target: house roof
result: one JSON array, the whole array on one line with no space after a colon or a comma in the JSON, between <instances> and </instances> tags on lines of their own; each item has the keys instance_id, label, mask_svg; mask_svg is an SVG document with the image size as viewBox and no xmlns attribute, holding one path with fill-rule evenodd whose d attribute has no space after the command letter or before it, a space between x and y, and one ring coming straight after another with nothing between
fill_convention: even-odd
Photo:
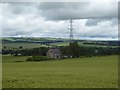
<instances>
[{"instance_id":1,"label":"house roof","mask_svg":"<svg viewBox=\"0 0 120 90\"><path fill-rule=\"evenodd\" d=\"M60 49L56 48L52 48L51 50L50 48L48 52L57 53L61 53Z\"/></svg>"}]
</instances>

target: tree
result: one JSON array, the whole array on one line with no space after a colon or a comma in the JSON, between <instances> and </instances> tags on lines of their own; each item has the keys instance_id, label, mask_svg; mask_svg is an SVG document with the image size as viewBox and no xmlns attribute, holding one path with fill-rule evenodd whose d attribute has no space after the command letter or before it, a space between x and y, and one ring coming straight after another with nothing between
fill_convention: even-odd
<instances>
[{"instance_id":1,"label":"tree","mask_svg":"<svg viewBox=\"0 0 120 90\"><path fill-rule=\"evenodd\" d=\"M70 46L65 46L60 48L62 52L62 54L68 56L72 56L72 52L70 48Z\"/></svg>"},{"instance_id":2,"label":"tree","mask_svg":"<svg viewBox=\"0 0 120 90\"><path fill-rule=\"evenodd\" d=\"M69 45L71 52L72 56L75 57L79 57L80 55L80 45L79 47L78 42L71 42Z\"/></svg>"},{"instance_id":3,"label":"tree","mask_svg":"<svg viewBox=\"0 0 120 90\"><path fill-rule=\"evenodd\" d=\"M22 49L24 47L20 46L19 49Z\"/></svg>"},{"instance_id":4,"label":"tree","mask_svg":"<svg viewBox=\"0 0 120 90\"><path fill-rule=\"evenodd\" d=\"M5 49L6 49L6 46L2 47Z\"/></svg>"},{"instance_id":5,"label":"tree","mask_svg":"<svg viewBox=\"0 0 120 90\"><path fill-rule=\"evenodd\" d=\"M31 53L33 56L40 55L41 55L41 52L39 48L33 48L32 50L31 48Z\"/></svg>"}]
</instances>

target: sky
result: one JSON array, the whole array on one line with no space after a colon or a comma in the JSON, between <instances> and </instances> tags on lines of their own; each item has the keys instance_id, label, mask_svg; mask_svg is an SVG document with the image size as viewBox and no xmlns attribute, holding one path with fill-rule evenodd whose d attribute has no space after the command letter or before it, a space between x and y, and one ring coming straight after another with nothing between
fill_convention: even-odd
<instances>
[{"instance_id":1,"label":"sky","mask_svg":"<svg viewBox=\"0 0 120 90\"><path fill-rule=\"evenodd\" d=\"M1 4L2 8L2 12L0 9L1 16L0 14L0 22L2 19L2 37L43 37L62 38L69 38L69 31L68 29L70 25L68 20L72 19L73 20L74 34L74 38L81 39L103 40L117 40L118 38L118 3L116 2L101 2L103 3L95 2L9 2L5 2Z\"/></svg>"}]
</instances>

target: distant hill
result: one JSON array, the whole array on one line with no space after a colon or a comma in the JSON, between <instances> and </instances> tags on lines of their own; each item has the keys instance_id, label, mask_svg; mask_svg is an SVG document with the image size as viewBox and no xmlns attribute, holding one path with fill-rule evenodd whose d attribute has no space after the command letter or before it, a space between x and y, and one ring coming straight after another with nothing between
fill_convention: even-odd
<instances>
[{"instance_id":1,"label":"distant hill","mask_svg":"<svg viewBox=\"0 0 120 90\"><path fill-rule=\"evenodd\" d=\"M55 44L57 45L62 44L60 45L67 43L65 42L69 43L71 41L69 39L61 38L53 38L47 37L47 38L33 37L4 37L3 39L2 37L2 41L3 45L5 43L30 43L45 44ZM104 41L90 40L83 40L75 39L72 41L76 41L85 45L95 45L110 46L119 46L120 45L120 41Z\"/></svg>"}]
</instances>

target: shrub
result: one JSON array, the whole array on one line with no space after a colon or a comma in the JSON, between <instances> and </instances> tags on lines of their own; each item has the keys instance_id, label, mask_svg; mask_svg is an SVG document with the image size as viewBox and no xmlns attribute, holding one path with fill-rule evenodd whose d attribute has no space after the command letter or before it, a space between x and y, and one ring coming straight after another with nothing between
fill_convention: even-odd
<instances>
[{"instance_id":1,"label":"shrub","mask_svg":"<svg viewBox=\"0 0 120 90\"><path fill-rule=\"evenodd\" d=\"M26 61L43 61L50 60L50 58L43 56L32 56L31 58L27 58Z\"/></svg>"},{"instance_id":2,"label":"shrub","mask_svg":"<svg viewBox=\"0 0 120 90\"><path fill-rule=\"evenodd\" d=\"M30 57L25 60L27 61L33 61L32 57Z\"/></svg>"}]
</instances>

